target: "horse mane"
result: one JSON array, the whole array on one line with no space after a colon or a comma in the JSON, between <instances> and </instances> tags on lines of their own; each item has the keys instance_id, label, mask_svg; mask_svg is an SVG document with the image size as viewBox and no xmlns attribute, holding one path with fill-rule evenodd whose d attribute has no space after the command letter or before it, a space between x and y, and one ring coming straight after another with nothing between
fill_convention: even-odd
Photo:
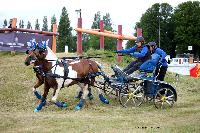
<instances>
[{"instance_id":1,"label":"horse mane","mask_svg":"<svg viewBox=\"0 0 200 133\"><path fill-rule=\"evenodd\" d=\"M58 58L52 50L47 46L47 54L45 59L50 60L57 60Z\"/></svg>"}]
</instances>

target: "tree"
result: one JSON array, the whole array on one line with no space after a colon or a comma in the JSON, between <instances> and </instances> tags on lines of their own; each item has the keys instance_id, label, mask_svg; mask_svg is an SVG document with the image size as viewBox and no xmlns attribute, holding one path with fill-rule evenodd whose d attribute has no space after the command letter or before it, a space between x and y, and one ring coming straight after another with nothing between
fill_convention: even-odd
<instances>
[{"instance_id":1,"label":"tree","mask_svg":"<svg viewBox=\"0 0 200 133\"><path fill-rule=\"evenodd\" d=\"M100 25L99 25L101 18L101 14L99 10L96 14L95 12L94 20L91 28L94 29L100 29Z\"/></svg>"},{"instance_id":2,"label":"tree","mask_svg":"<svg viewBox=\"0 0 200 133\"><path fill-rule=\"evenodd\" d=\"M89 35L89 47L91 47L95 49L99 49L100 48L99 44L100 46L100 37L96 35ZM104 42L105 46L104 47L105 50L115 50L116 48L116 39L111 38L107 37L105 37ZM108 30L112 32L114 32L113 28L112 27L111 18L109 13L105 13L107 14L104 16L103 15L104 26L104 30ZM94 16L94 20L92 25L91 28L94 29L100 29L100 23L101 17L101 13L98 11Z\"/></svg>"},{"instance_id":3,"label":"tree","mask_svg":"<svg viewBox=\"0 0 200 133\"><path fill-rule=\"evenodd\" d=\"M55 15L55 13L51 18L51 28L50 30L52 33L53 29L53 24L56 24L57 22Z\"/></svg>"},{"instance_id":4,"label":"tree","mask_svg":"<svg viewBox=\"0 0 200 133\"><path fill-rule=\"evenodd\" d=\"M5 18L3 27L5 28L7 25L7 20Z\"/></svg>"},{"instance_id":5,"label":"tree","mask_svg":"<svg viewBox=\"0 0 200 133\"><path fill-rule=\"evenodd\" d=\"M116 50L117 39L108 37L105 37L104 41L105 45L105 50ZM106 13L105 17L104 15L103 17L104 25L104 29L112 32L115 32L112 27L112 21L109 13Z\"/></svg>"},{"instance_id":6,"label":"tree","mask_svg":"<svg viewBox=\"0 0 200 133\"><path fill-rule=\"evenodd\" d=\"M40 30L40 25L38 21L38 19L36 19L35 28L35 30Z\"/></svg>"},{"instance_id":7,"label":"tree","mask_svg":"<svg viewBox=\"0 0 200 133\"><path fill-rule=\"evenodd\" d=\"M59 32L57 47L57 51L60 52L64 52L65 46L66 45L68 45L68 48L70 52L75 51L76 45L74 44L71 31L72 31L72 27L70 27L70 22L67 11L65 7L63 7L62 12L60 18L60 20L58 28L58 34Z\"/></svg>"},{"instance_id":8,"label":"tree","mask_svg":"<svg viewBox=\"0 0 200 133\"><path fill-rule=\"evenodd\" d=\"M25 21L21 20L20 19L19 28L24 28L24 22Z\"/></svg>"},{"instance_id":9,"label":"tree","mask_svg":"<svg viewBox=\"0 0 200 133\"><path fill-rule=\"evenodd\" d=\"M43 21L43 26L42 31L48 31L48 25L47 16L44 16Z\"/></svg>"},{"instance_id":10,"label":"tree","mask_svg":"<svg viewBox=\"0 0 200 133\"><path fill-rule=\"evenodd\" d=\"M87 45L89 46L87 47L86 45L86 48L90 48L99 49L100 47L99 46L100 40L99 36L95 35L89 34L89 38L88 36L89 40L88 43L84 43ZM101 18L101 14L99 10L96 14L95 12L94 19L93 23L91 27L93 29L100 29L100 25L99 25Z\"/></svg>"},{"instance_id":11,"label":"tree","mask_svg":"<svg viewBox=\"0 0 200 133\"><path fill-rule=\"evenodd\" d=\"M27 29L32 29L31 22L29 20L27 24Z\"/></svg>"},{"instance_id":12,"label":"tree","mask_svg":"<svg viewBox=\"0 0 200 133\"><path fill-rule=\"evenodd\" d=\"M199 56L200 50L200 10L200 2L198 1L189 1L184 3L178 5L178 6L175 10L173 18L175 23L175 33L174 40L177 45L176 47L177 53L188 53L188 46L193 46L193 51L190 51L196 55L194 56Z\"/></svg>"},{"instance_id":13,"label":"tree","mask_svg":"<svg viewBox=\"0 0 200 133\"><path fill-rule=\"evenodd\" d=\"M167 3L161 3L163 4L155 3L151 8L147 9L147 10L142 16L140 20L141 21L136 24L140 27L135 27L138 28L142 28L143 30L143 35L147 43L151 41L155 41L159 46L159 23L160 25L160 47L166 51L167 53L171 53L172 49L172 41L171 43L172 38L169 37L173 37L173 28L169 27L172 26L171 19L173 11L173 10L172 6Z\"/></svg>"}]
</instances>

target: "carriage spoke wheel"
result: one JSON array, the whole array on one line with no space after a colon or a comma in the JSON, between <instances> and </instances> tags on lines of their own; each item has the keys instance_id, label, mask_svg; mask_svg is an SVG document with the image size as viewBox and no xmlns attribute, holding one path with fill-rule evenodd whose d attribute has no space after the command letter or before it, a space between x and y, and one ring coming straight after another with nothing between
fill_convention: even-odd
<instances>
[{"instance_id":1,"label":"carriage spoke wheel","mask_svg":"<svg viewBox=\"0 0 200 133\"><path fill-rule=\"evenodd\" d=\"M158 90L155 96L154 100L154 104L156 108L159 108L164 109L172 107L175 101L175 95L173 91L169 88L162 88Z\"/></svg>"},{"instance_id":2,"label":"carriage spoke wheel","mask_svg":"<svg viewBox=\"0 0 200 133\"><path fill-rule=\"evenodd\" d=\"M112 94L112 95L116 95L117 97L117 91L113 88L110 86L108 82L105 82L104 85L103 90L105 95L108 96Z\"/></svg>"},{"instance_id":3,"label":"carriage spoke wheel","mask_svg":"<svg viewBox=\"0 0 200 133\"><path fill-rule=\"evenodd\" d=\"M133 107L131 106L137 107L141 105L144 99L144 93L143 89L138 88L136 89L130 88L132 89L130 89L126 92L121 92L119 98L120 104L124 107Z\"/></svg>"}]
</instances>

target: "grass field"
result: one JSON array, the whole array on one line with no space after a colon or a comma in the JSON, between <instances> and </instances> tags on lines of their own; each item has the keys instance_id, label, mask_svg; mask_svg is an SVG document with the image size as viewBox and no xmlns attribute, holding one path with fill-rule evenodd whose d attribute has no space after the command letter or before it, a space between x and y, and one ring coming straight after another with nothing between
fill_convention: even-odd
<instances>
[{"instance_id":1,"label":"grass field","mask_svg":"<svg viewBox=\"0 0 200 133\"><path fill-rule=\"evenodd\" d=\"M66 101L68 103L68 107L64 109L61 109L53 105L46 107L37 113L32 112L38 103L38 101L32 92L32 88L36 80L35 75L31 66L28 67L24 65L25 54L17 54L13 56L8 53L1 52L0 55L0 126L0 133L21 133L28 132L35 133L58 132L56 133L76 132L97 133L95 132L116 133L120 132L124 133L145 132L187 133L196 132L196 133L200 132L200 79L197 79L186 76L181 76L177 82L172 74L167 73L166 80L174 86L176 86L178 96L178 100L171 109L163 110L156 109L152 103L144 103L138 108L124 108L113 98L110 99L110 105L103 105L98 99L97 92L94 90L95 99L91 101L87 100L87 102L83 109L79 111L75 111L74 107L78 102L74 97L76 94L76 86L62 89L58 99L62 101ZM105 71L110 71L109 67L110 63L108 63L102 62L107 70ZM48 99L50 99L52 95L52 91L51 89ZM42 85L39 90L43 91Z\"/></svg>"}]
</instances>

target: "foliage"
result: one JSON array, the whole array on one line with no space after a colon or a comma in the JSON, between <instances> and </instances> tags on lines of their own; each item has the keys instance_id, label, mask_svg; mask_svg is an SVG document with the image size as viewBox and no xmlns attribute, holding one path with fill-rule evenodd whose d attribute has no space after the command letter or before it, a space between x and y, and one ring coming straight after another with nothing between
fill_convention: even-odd
<instances>
[{"instance_id":1,"label":"foliage","mask_svg":"<svg viewBox=\"0 0 200 133\"><path fill-rule=\"evenodd\" d=\"M74 51L75 47L72 39L72 35L71 30L72 32L72 27L70 27L70 22L67 11L65 7L63 7L62 12L60 18L58 29L59 37L58 35L57 46L57 52L64 52L65 48L65 45L68 45L68 48L70 52Z\"/></svg>"},{"instance_id":2,"label":"foliage","mask_svg":"<svg viewBox=\"0 0 200 133\"><path fill-rule=\"evenodd\" d=\"M178 6L175 10L174 15L174 19L173 17L176 26L175 29L175 35L174 39L176 44L177 44L176 51L177 49L177 53L184 53L182 52L188 53L188 46L193 46L193 50L192 52L196 55L200 55L200 33L200 2L198 1L189 1L178 5Z\"/></svg>"},{"instance_id":3,"label":"foliage","mask_svg":"<svg viewBox=\"0 0 200 133\"><path fill-rule=\"evenodd\" d=\"M48 23L47 16L44 16L43 21L43 26L42 31L48 31Z\"/></svg>"},{"instance_id":4,"label":"foliage","mask_svg":"<svg viewBox=\"0 0 200 133\"><path fill-rule=\"evenodd\" d=\"M4 22L3 27L5 27L9 24L7 24L7 20L5 18Z\"/></svg>"},{"instance_id":5,"label":"foliage","mask_svg":"<svg viewBox=\"0 0 200 133\"><path fill-rule=\"evenodd\" d=\"M24 28L24 21L22 20L20 20L19 24L19 28Z\"/></svg>"},{"instance_id":6,"label":"foliage","mask_svg":"<svg viewBox=\"0 0 200 133\"><path fill-rule=\"evenodd\" d=\"M90 46L87 48L91 48L90 47L94 49L99 49L100 47L99 48L100 41L100 37L96 35L89 34L88 45ZM101 18L101 14L99 10L96 14L95 12L94 19L94 20L91 27L93 29L100 29L100 24L99 26Z\"/></svg>"},{"instance_id":7,"label":"foliage","mask_svg":"<svg viewBox=\"0 0 200 133\"><path fill-rule=\"evenodd\" d=\"M171 27L168 27L171 25L170 20L172 15L173 9L170 4L165 3L159 4L160 3L155 3L152 7L147 10L142 16L140 22L138 22L136 26L143 29L143 35L147 43L151 41L155 41L160 47L169 53L171 52L171 48L169 44L170 44L172 39L169 37L174 36L170 34L173 34L171 30L172 30ZM159 23L160 25L160 45L159 42Z\"/></svg>"},{"instance_id":8,"label":"foliage","mask_svg":"<svg viewBox=\"0 0 200 133\"><path fill-rule=\"evenodd\" d=\"M86 33L82 33L82 45L83 51L87 52L86 51L90 48L89 44L89 41L90 35ZM77 37L74 39L77 40ZM75 42L76 42L76 41L75 40Z\"/></svg>"},{"instance_id":9,"label":"foliage","mask_svg":"<svg viewBox=\"0 0 200 133\"><path fill-rule=\"evenodd\" d=\"M40 30L40 25L38 21L38 19L36 19L35 28L35 30Z\"/></svg>"},{"instance_id":10,"label":"foliage","mask_svg":"<svg viewBox=\"0 0 200 133\"><path fill-rule=\"evenodd\" d=\"M135 45L135 41L134 40L131 40L127 41L125 49L128 49L134 46Z\"/></svg>"},{"instance_id":11,"label":"foliage","mask_svg":"<svg viewBox=\"0 0 200 133\"><path fill-rule=\"evenodd\" d=\"M100 37L96 35L89 35L88 40L89 47L91 47L95 49L99 49L100 48L99 44L100 46ZM107 50L115 50L116 48L116 43L117 43L116 39L111 38L107 37L104 37L104 49ZM112 27L112 21L109 13L105 13L107 14L103 16L104 26L104 30L108 30L109 31L114 32L113 28ZM93 29L100 29L100 28L101 13L97 12L94 17L94 19L93 23L91 27Z\"/></svg>"},{"instance_id":12,"label":"foliage","mask_svg":"<svg viewBox=\"0 0 200 133\"><path fill-rule=\"evenodd\" d=\"M51 18L51 28L50 30L52 33L53 29L53 24L56 24L57 22L55 15L55 13Z\"/></svg>"},{"instance_id":13,"label":"foliage","mask_svg":"<svg viewBox=\"0 0 200 133\"><path fill-rule=\"evenodd\" d=\"M101 14L99 10L96 14L95 12L94 19L94 20L91 28L94 29L100 29L100 25L99 25L101 18Z\"/></svg>"},{"instance_id":14,"label":"foliage","mask_svg":"<svg viewBox=\"0 0 200 133\"><path fill-rule=\"evenodd\" d=\"M31 22L29 20L27 24L27 29L32 29Z\"/></svg>"}]
</instances>

